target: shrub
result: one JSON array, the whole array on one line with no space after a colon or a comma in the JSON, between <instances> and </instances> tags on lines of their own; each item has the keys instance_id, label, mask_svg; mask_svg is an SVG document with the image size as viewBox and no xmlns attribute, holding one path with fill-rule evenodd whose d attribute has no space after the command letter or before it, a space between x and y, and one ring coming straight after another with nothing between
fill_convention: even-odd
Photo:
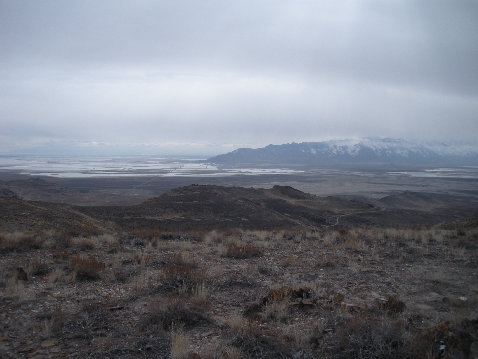
<instances>
[{"instance_id":1,"label":"shrub","mask_svg":"<svg viewBox=\"0 0 478 359\"><path fill-rule=\"evenodd\" d=\"M139 228L141 229L136 229L131 232L136 236L136 237L147 240L152 240L160 237L161 233L158 228Z\"/></svg>"},{"instance_id":2,"label":"shrub","mask_svg":"<svg viewBox=\"0 0 478 359\"><path fill-rule=\"evenodd\" d=\"M303 287L295 289L288 286L284 286L277 289L271 289L267 295L258 302L252 304L245 309L244 316L257 320L262 312L262 317L268 320L272 319L285 321L289 307L293 306L299 308L310 308L316 305L317 299L313 290L308 287Z\"/></svg>"},{"instance_id":3,"label":"shrub","mask_svg":"<svg viewBox=\"0 0 478 359\"><path fill-rule=\"evenodd\" d=\"M285 322L286 321L290 304L287 300L281 300L279 301L273 301L265 305L263 311L263 316L265 320L281 321Z\"/></svg>"},{"instance_id":4,"label":"shrub","mask_svg":"<svg viewBox=\"0 0 478 359\"><path fill-rule=\"evenodd\" d=\"M95 249L96 245L96 244L95 240L91 238L81 237L76 237L71 240L73 243L75 247L82 251L87 251Z\"/></svg>"},{"instance_id":5,"label":"shrub","mask_svg":"<svg viewBox=\"0 0 478 359\"><path fill-rule=\"evenodd\" d=\"M255 257L262 255L262 249L258 247L250 245L245 244L243 245L234 245L227 247L225 255L225 257L239 259L245 259Z\"/></svg>"},{"instance_id":6,"label":"shrub","mask_svg":"<svg viewBox=\"0 0 478 359\"><path fill-rule=\"evenodd\" d=\"M208 232L203 234L201 237L202 241L206 243L207 244L215 243L216 244L222 242L224 238L224 234L220 233L215 230Z\"/></svg>"},{"instance_id":7,"label":"shrub","mask_svg":"<svg viewBox=\"0 0 478 359\"><path fill-rule=\"evenodd\" d=\"M54 309L45 313L39 315L37 319L43 320L44 328L44 333L47 337L60 335L64 325L65 321L65 315L60 305L58 303Z\"/></svg>"},{"instance_id":8,"label":"shrub","mask_svg":"<svg viewBox=\"0 0 478 359\"><path fill-rule=\"evenodd\" d=\"M191 353L189 349L189 341L187 337L180 331L171 331L171 346L170 350L172 359L187 359L191 357Z\"/></svg>"},{"instance_id":9,"label":"shrub","mask_svg":"<svg viewBox=\"0 0 478 359\"><path fill-rule=\"evenodd\" d=\"M5 253L10 252L22 252L30 250L43 248L42 247L43 244L40 238L32 233L28 232L14 232L10 233L6 233L0 234L0 251Z\"/></svg>"},{"instance_id":10,"label":"shrub","mask_svg":"<svg viewBox=\"0 0 478 359\"><path fill-rule=\"evenodd\" d=\"M186 328L191 328L201 324L208 323L211 321L204 312L199 308L187 305L177 299L166 306L161 306L158 302L153 302L150 306L150 311L141 321L141 325L142 329L158 326L162 329L167 330L171 330L175 327L180 326Z\"/></svg>"},{"instance_id":11,"label":"shrub","mask_svg":"<svg viewBox=\"0 0 478 359\"><path fill-rule=\"evenodd\" d=\"M35 259L28 267L28 273L32 276L42 276L46 275L50 273L51 269L48 264L44 261L39 259Z\"/></svg>"},{"instance_id":12,"label":"shrub","mask_svg":"<svg viewBox=\"0 0 478 359\"><path fill-rule=\"evenodd\" d=\"M411 358L441 358L445 359L460 358L469 358L471 353L471 347L474 339L470 333L474 333L475 337L478 327L478 319L474 320L465 320L457 327L453 327L447 322L442 322L431 328L425 333L412 338L410 345Z\"/></svg>"},{"instance_id":13,"label":"shrub","mask_svg":"<svg viewBox=\"0 0 478 359\"><path fill-rule=\"evenodd\" d=\"M204 274L199 270L196 263L184 260L181 255L176 255L171 257L168 264L163 267L163 283L162 287L167 290L173 290L181 288L181 290L186 292L191 293L204 281Z\"/></svg>"},{"instance_id":14,"label":"shrub","mask_svg":"<svg viewBox=\"0 0 478 359\"><path fill-rule=\"evenodd\" d=\"M245 357L241 350L237 347L231 346L224 342L220 340L216 340L208 343L201 351L201 358L206 359L241 359L245 358Z\"/></svg>"},{"instance_id":15,"label":"shrub","mask_svg":"<svg viewBox=\"0 0 478 359\"><path fill-rule=\"evenodd\" d=\"M280 336L275 335L256 325L249 323L249 325L235 335L231 342L232 346L239 348L246 358L255 359L267 359L288 358L292 357L291 349Z\"/></svg>"},{"instance_id":16,"label":"shrub","mask_svg":"<svg viewBox=\"0 0 478 359\"><path fill-rule=\"evenodd\" d=\"M382 359L403 358L407 356L408 351L406 333L403 323L397 320L384 319L361 315L357 315L338 326L332 340L333 344L334 358L350 358L365 359L371 358Z\"/></svg>"},{"instance_id":17,"label":"shrub","mask_svg":"<svg viewBox=\"0 0 478 359\"><path fill-rule=\"evenodd\" d=\"M6 286L4 290L4 293L6 297L15 297L20 302L22 302L30 298L30 294L25 287L23 283L23 281L19 280L15 277L10 277L7 281Z\"/></svg>"},{"instance_id":18,"label":"shrub","mask_svg":"<svg viewBox=\"0 0 478 359\"><path fill-rule=\"evenodd\" d=\"M406 306L404 302L401 301L395 297L391 296L384 302L378 302L377 304L378 308L387 312L388 314L393 315L403 312Z\"/></svg>"},{"instance_id":19,"label":"shrub","mask_svg":"<svg viewBox=\"0 0 478 359\"><path fill-rule=\"evenodd\" d=\"M88 258L81 256L76 256L71 259L71 267L75 274L76 280L96 280L100 278L100 273L103 269L104 265L100 263L94 258Z\"/></svg>"}]
</instances>

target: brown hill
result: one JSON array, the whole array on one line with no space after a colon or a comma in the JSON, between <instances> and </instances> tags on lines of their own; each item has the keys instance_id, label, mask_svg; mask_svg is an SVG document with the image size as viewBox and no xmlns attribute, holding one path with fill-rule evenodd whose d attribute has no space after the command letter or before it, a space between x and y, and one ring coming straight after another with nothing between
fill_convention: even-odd
<instances>
[{"instance_id":1,"label":"brown hill","mask_svg":"<svg viewBox=\"0 0 478 359\"><path fill-rule=\"evenodd\" d=\"M477 207L472 204L457 201L444 195L439 195L407 192L386 197L380 200L350 199L334 197L319 197L302 192L287 186L275 186L270 189L216 186L212 185L191 185L171 190L158 197L146 201L139 205L129 206L97 206L83 207L35 201L26 201L12 196L0 197L0 230L17 230L56 229L80 232L101 232L117 229L128 231L135 230L155 230L178 231L197 229L206 230L232 228L257 229L288 229L301 227L372 226L403 227L453 221L470 215Z\"/></svg>"},{"instance_id":2,"label":"brown hill","mask_svg":"<svg viewBox=\"0 0 478 359\"><path fill-rule=\"evenodd\" d=\"M78 233L101 233L107 231L107 226L102 222L90 217L70 206L61 204L33 201L26 201L15 197L0 196L0 230L5 231L40 231L52 229L73 234Z\"/></svg>"},{"instance_id":3,"label":"brown hill","mask_svg":"<svg viewBox=\"0 0 478 359\"><path fill-rule=\"evenodd\" d=\"M299 226L326 226L335 223L336 216L352 212L369 211L373 208L367 203L331 197L322 198L310 195L289 187L276 186L271 189L262 189L235 187L227 187L208 185L192 185L171 190L159 197L151 199L137 206L121 207L86 207L81 210L92 216L113 222L126 229L149 228L157 228L173 230L181 230L197 228L209 229L216 228L230 228L234 227L270 229L279 228L291 228Z\"/></svg>"}]
</instances>

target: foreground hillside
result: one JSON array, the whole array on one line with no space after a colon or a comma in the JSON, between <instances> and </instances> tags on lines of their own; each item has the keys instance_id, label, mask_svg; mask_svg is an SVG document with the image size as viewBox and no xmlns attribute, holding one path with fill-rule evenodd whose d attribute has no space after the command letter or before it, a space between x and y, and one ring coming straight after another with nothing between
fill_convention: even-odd
<instances>
[{"instance_id":1,"label":"foreground hillside","mask_svg":"<svg viewBox=\"0 0 478 359\"><path fill-rule=\"evenodd\" d=\"M334 198L318 198L288 187L277 187L267 190L188 185L137 206L121 207L80 207L23 201L11 195L1 198L0 237L0 358L11 358L219 358L476 358L478 354L478 221L476 215L454 222L450 216L444 225L436 222L446 213L450 213L449 199L409 193L397 194L372 203ZM396 220L400 214L417 218L412 226L402 219L400 228L387 227L384 218ZM380 227L369 224L381 220Z\"/></svg>"},{"instance_id":2,"label":"foreground hillside","mask_svg":"<svg viewBox=\"0 0 478 359\"><path fill-rule=\"evenodd\" d=\"M296 231L242 231L164 232L151 236L112 234L66 236L46 227L44 232L2 232L0 236L0 317L0 357L5 358L106 358L351 358L474 358L478 353L478 260L478 231L475 220L452 229L388 230L384 229Z\"/></svg>"}]
</instances>

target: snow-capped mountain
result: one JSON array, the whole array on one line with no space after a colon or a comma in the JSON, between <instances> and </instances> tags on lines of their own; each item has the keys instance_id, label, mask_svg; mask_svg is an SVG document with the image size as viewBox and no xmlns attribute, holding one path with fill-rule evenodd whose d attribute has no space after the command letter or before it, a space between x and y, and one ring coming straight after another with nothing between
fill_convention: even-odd
<instances>
[{"instance_id":1,"label":"snow-capped mountain","mask_svg":"<svg viewBox=\"0 0 478 359\"><path fill-rule=\"evenodd\" d=\"M256 149L246 148L241 148L226 154L216 156L209 159L210 162L220 165L229 165L233 166L247 164L275 164L288 165L292 164L343 165L371 164L422 165L478 165L478 148L471 146L462 146L439 143L423 144L399 139L383 138L364 138L362 139L334 140L321 142L313 142L293 143L278 145L269 145L265 147Z\"/></svg>"}]
</instances>

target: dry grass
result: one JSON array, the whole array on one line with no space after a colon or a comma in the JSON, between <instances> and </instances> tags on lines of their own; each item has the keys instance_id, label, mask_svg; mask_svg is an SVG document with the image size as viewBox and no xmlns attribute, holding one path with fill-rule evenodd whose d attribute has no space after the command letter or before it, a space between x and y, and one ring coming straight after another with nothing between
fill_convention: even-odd
<instances>
[{"instance_id":1,"label":"dry grass","mask_svg":"<svg viewBox=\"0 0 478 359\"><path fill-rule=\"evenodd\" d=\"M208 298L209 294L209 290L204 282L201 283L195 288L190 299L191 303L196 307L207 308L210 306L210 302Z\"/></svg>"},{"instance_id":2,"label":"dry grass","mask_svg":"<svg viewBox=\"0 0 478 359\"><path fill-rule=\"evenodd\" d=\"M243 244L239 245L234 245L228 246L224 255L229 258L240 259L246 259L260 256L263 252L261 248L257 246L246 244Z\"/></svg>"},{"instance_id":3,"label":"dry grass","mask_svg":"<svg viewBox=\"0 0 478 359\"><path fill-rule=\"evenodd\" d=\"M147 253L144 251L139 251L134 254L134 259L137 264L142 267L146 267L146 266L151 260L151 256Z\"/></svg>"},{"instance_id":4,"label":"dry grass","mask_svg":"<svg viewBox=\"0 0 478 359\"><path fill-rule=\"evenodd\" d=\"M339 233L334 231L329 231L325 233L321 239L324 243L324 245L329 246L329 247L332 246L337 243L339 237Z\"/></svg>"},{"instance_id":5,"label":"dry grass","mask_svg":"<svg viewBox=\"0 0 478 359\"><path fill-rule=\"evenodd\" d=\"M233 334L233 335L237 335L242 331L244 330L247 324L246 320L240 315L234 315L226 321L226 322L230 328L230 329Z\"/></svg>"},{"instance_id":6,"label":"dry grass","mask_svg":"<svg viewBox=\"0 0 478 359\"><path fill-rule=\"evenodd\" d=\"M186 329L190 329L199 325L210 323L210 319L204 309L196 306L185 304L183 300L176 298L167 303L164 303L159 300L153 300L149 305L149 311L141 318L141 328L144 330L149 328L154 330L161 329L169 331L179 327Z\"/></svg>"},{"instance_id":7,"label":"dry grass","mask_svg":"<svg viewBox=\"0 0 478 359\"><path fill-rule=\"evenodd\" d=\"M236 335L232 339L230 345L240 349L245 358L288 358L292 357L292 352L293 348L286 343L282 337L276 337L277 333L252 323L250 323L247 328Z\"/></svg>"},{"instance_id":8,"label":"dry grass","mask_svg":"<svg viewBox=\"0 0 478 359\"><path fill-rule=\"evenodd\" d=\"M100 272L104 269L104 265L99 262L95 257L74 256L71 260L70 268L74 271L76 280L96 280L100 278Z\"/></svg>"},{"instance_id":9,"label":"dry grass","mask_svg":"<svg viewBox=\"0 0 478 359\"><path fill-rule=\"evenodd\" d=\"M215 230L202 234L202 241L206 244L210 245L212 244L216 244L222 242L224 238L224 235Z\"/></svg>"},{"instance_id":10,"label":"dry grass","mask_svg":"<svg viewBox=\"0 0 478 359\"><path fill-rule=\"evenodd\" d=\"M186 259L180 254L171 256L168 262L164 267L162 271L163 276L162 285L163 288L170 291L180 289L192 293L200 284L204 282L204 274L198 267L197 263Z\"/></svg>"},{"instance_id":11,"label":"dry grass","mask_svg":"<svg viewBox=\"0 0 478 359\"><path fill-rule=\"evenodd\" d=\"M133 282L133 290L136 295L142 295L143 293L147 293L151 291L151 288L153 288L155 283L153 274L149 270L145 270L134 276ZM120 277L116 277L115 279L121 282L126 282ZM123 274L116 273L116 276Z\"/></svg>"},{"instance_id":12,"label":"dry grass","mask_svg":"<svg viewBox=\"0 0 478 359\"><path fill-rule=\"evenodd\" d=\"M357 315L338 326L334 338L334 346L331 350L335 358L375 358L379 359L396 358L405 358L411 351L407 347L407 335L404 324L401 320L394 321L387 318L377 318L370 316Z\"/></svg>"},{"instance_id":13,"label":"dry grass","mask_svg":"<svg viewBox=\"0 0 478 359\"><path fill-rule=\"evenodd\" d=\"M44 260L38 258L34 258L29 264L26 271L30 277L33 277L44 276L49 274L51 270L51 266Z\"/></svg>"},{"instance_id":14,"label":"dry grass","mask_svg":"<svg viewBox=\"0 0 478 359\"><path fill-rule=\"evenodd\" d=\"M46 313L40 317L44 318L43 319L43 327L42 333L45 338L49 338L51 337L60 335L66 319L65 314L60 306L56 305L51 312Z\"/></svg>"},{"instance_id":15,"label":"dry grass","mask_svg":"<svg viewBox=\"0 0 478 359\"><path fill-rule=\"evenodd\" d=\"M109 247L113 247L119 245L118 237L112 234L106 233L105 233L92 238L96 241L96 242Z\"/></svg>"},{"instance_id":16,"label":"dry grass","mask_svg":"<svg viewBox=\"0 0 478 359\"><path fill-rule=\"evenodd\" d=\"M72 279L72 276L67 274L64 269L60 268L56 268L48 274L48 282L49 286L53 286L55 283L59 283L66 282Z\"/></svg>"},{"instance_id":17,"label":"dry grass","mask_svg":"<svg viewBox=\"0 0 478 359\"><path fill-rule=\"evenodd\" d=\"M365 249L367 248L367 244L362 240L359 237L356 233L352 233L354 234L350 234L341 240L337 245L338 248L343 249L366 250Z\"/></svg>"},{"instance_id":18,"label":"dry grass","mask_svg":"<svg viewBox=\"0 0 478 359\"><path fill-rule=\"evenodd\" d=\"M441 269L437 269L439 270L435 270L427 275L426 278L428 280L435 284L448 284L450 283L446 271L445 271Z\"/></svg>"},{"instance_id":19,"label":"dry grass","mask_svg":"<svg viewBox=\"0 0 478 359\"><path fill-rule=\"evenodd\" d=\"M299 258L298 255L294 254L291 254L287 256L280 261L281 266L282 266L286 267L295 265L299 262Z\"/></svg>"},{"instance_id":20,"label":"dry grass","mask_svg":"<svg viewBox=\"0 0 478 359\"><path fill-rule=\"evenodd\" d=\"M263 310L263 316L265 320L271 321L280 321L285 322L288 317L288 313L290 304L288 300L284 299L285 300L276 300L266 304Z\"/></svg>"},{"instance_id":21,"label":"dry grass","mask_svg":"<svg viewBox=\"0 0 478 359\"><path fill-rule=\"evenodd\" d=\"M36 234L31 232L21 232L17 231L17 232L0 233L0 253L17 252L21 252L39 249L43 247L43 242L41 238L40 239L40 234Z\"/></svg>"},{"instance_id":22,"label":"dry grass","mask_svg":"<svg viewBox=\"0 0 478 359\"><path fill-rule=\"evenodd\" d=\"M171 339L171 359L188 359L190 352L189 346L190 344L189 339L181 332L183 331L178 331L172 330L170 335Z\"/></svg>"},{"instance_id":23,"label":"dry grass","mask_svg":"<svg viewBox=\"0 0 478 359\"><path fill-rule=\"evenodd\" d=\"M179 235L175 233L162 239L159 232L142 233L145 237L118 235L63 237L57 233L36 249L10 249L0 258L2 279L0 284L5 334L16 347L7 342L8 352L20 357L27 356L15 351L30 340L32 349L27 355L34 356L38 347L52 357L56 352L40 346L43 340L56 339L53 350L77 350L82 357L150 357L199 358L191 353L196 350L202 358L366 358L414 358L439 357L435 347L452 336L460 342L447 341L446 346L454 349L440 357L466 357L458 350L467 349L466 333L475 333L472 324L462 324L458 318L477 318L478 282L473 275L477 265L476 240L472 231L458 235L456 231L436 228L413 230L368 228L353 230L329 230L269 232L263 231L217 231ZM28 281L21 281L10 274L24 267ZM20 244L30 234L19 233L6 237ZM438 322L449 320L447 327L435 327ZM22 328L13 323L25 323ZM87 248L93 242L94 249Z\"/></svg>"},{"instance_id":24,"label":"dry grass","mask_svg":"<svg viewBox=\"0 0 478 359\"><path fill-rule=\"evenodd\" d=\"M90 251L96 248L97 244L96 240L92 238L82 237L76 237L71 239L72 245L82 251Z\"/></svg>"},{"instance_id":25,"label":"dry grass","mask_svg":"<svg viewBox=\"0 0 478 359\"><path fill-rule=\"evenodd\" d=\"M14 277L11 277L7 280L6 285L4 292L5 296L14 298L20 302L24 302L30 298L30 293L22 281Z\"/></svg>"},{"instance_id":26,"label":"dry grass","mask_svg":"<svg viewBox=\"0 0 478 359\"><path fill-rule=\"evenodd\" d=\"M206 359L241 359L246 358L242 352L239 348L229 345L221 341L216 340L207 344L201 352L201 358Z\"/></svg>"}]
</instances>

